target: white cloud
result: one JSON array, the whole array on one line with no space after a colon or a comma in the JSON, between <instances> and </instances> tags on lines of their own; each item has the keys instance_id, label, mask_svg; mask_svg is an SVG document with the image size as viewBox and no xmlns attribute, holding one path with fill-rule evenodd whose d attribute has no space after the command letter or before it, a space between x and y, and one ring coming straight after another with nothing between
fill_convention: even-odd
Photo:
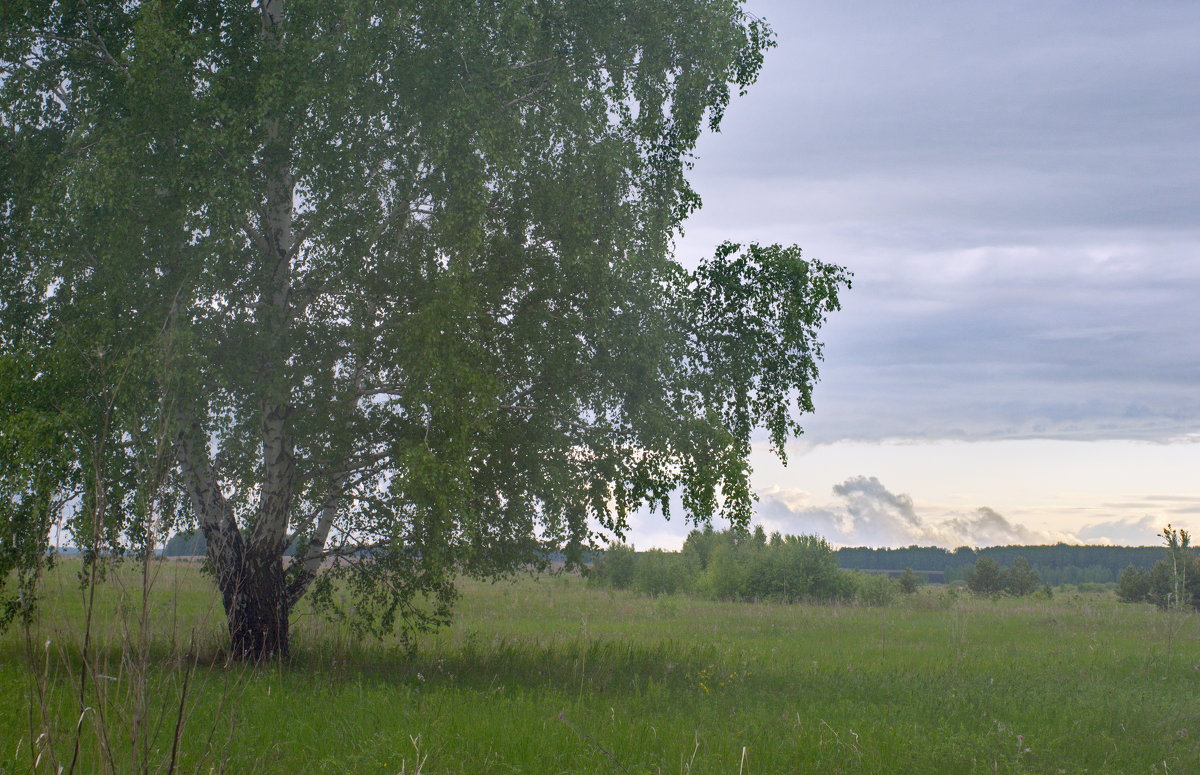
<instances>
[{"instance_id":1,"label":"white cloud","mask_svg":"<svg viewBox=\"0 0 1200 775\"><path fill-rule=\"evenodd\" d=\"M1080 538L1088 543L1119 545L1151 545L1155 543L1157 535L1165 526L1165 521L1159 516L1146 516L1139 518L1124 518L1089 524L1079 531Z\"/></svg>"},{"instance_id":2,"label":"white cloud","mask_svg":"<svg viewBox=\"0 0 1200 775\"><path fill-rule=\"evenodd\" d=\"M910 496L891 492L876 477L854 476L835 486L832 490L841 502L833 505L812 505L810 496L806 493L774 487L762 491L757 511L759 520L768 529L786 533L817 534L838 545L881 546L932 545L952 548L963 545L980 546L1021 544L1080 543L1079 537L1064 532L1033 529L1011 521L993 509L984 506L968 513L948 513L933 521L921 516Z\"/></svg>"}]
</instances>

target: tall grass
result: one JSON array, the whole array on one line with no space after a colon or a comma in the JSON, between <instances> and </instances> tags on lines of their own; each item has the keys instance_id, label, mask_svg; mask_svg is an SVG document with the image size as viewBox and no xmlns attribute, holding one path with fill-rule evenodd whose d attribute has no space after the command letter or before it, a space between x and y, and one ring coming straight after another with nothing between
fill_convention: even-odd
<instances>
[{"instance_id":1,"label":"tall grass","mask_svg":"<svg viewBox=\"0 0 1200 775\"><path fill-rule=\"evenodd\" d=\"M422 639L414 657L398 641L356 642L347 629L301 613L294 624L293 660L246 671L222 660L220 611L210 584L191 565L163 565L150 607L146 685L152 687L143 719L172 716L189 667L184 729L174 767L180 772L667 773L1101 773L1200 772L1200 617L1117 603L1110 594L1061 594L1050 600L981 600L929 588L888 608L715 602L667 596L656 599L590 588L572 576L554 576L508 584L465 583L454 626ZM0 638L0 707L14 711L0 715L0 769L31 771L29 710L36 709L36 682L44 675L46 715L68 731L77 719L74 685L67 670L82 608L69 567L49 579L43 619L29 637L52 642L50 665L29 662L20 632ZM120 588L109 583L98 596L97 665L116 665L128 643L115 623L122 615ZM139 696L135 677L114 670L107 696L111 739L128 739L137 713L115 709ZM164 763L172 740L171 723L141 723L147 745L137 761Z\"/></svg>"},{"instance_id":2,"label":"tall grass","mask_svg":"<svg viewBox=\"0 0 1200 775\"><path fill-rule=\"evenodd\" d=\"M10 658L25 680L25 734L16 740L9 769L23 763L27 771L65 773L170 773L177 772L185 739L192 747L195 729L188 735L193 703L190 694L197 661L219 652L213 626L214 603L206 582L191 568L148 560L113 567L66 561L46 579L37 617L10 633L1 651L8 669Z\"/></svg>"}]
</instances>

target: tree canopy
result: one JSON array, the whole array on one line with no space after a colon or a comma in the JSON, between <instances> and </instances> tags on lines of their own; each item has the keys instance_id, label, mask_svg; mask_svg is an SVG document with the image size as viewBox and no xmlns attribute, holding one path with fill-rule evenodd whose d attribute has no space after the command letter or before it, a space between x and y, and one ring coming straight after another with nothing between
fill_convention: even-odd
<instances>
[{"instance_id":1,"label":"tree canopy","mask_svg":"<svg viewBox=\"0 0 1200 775\"><path fill-rule=\"evenodd\" d=\"M139 549L171 530L199 527L225 604L235 654L249 658L287 652L287 615L305 592L336 615L335 582L355 593L354 620L366 630L429 626L447 616L456 573L492 575L535 561L551 546L577 556L597 530L620 534L631 511L649 502L665 511L675 490L691 518L747 521L752 497L747 459L754 429L764 427L779 453L810 403L821 350L815 334L849 280L841 268L804 258L796 247L726 245L690 272L673 255L673 241L699 200L685 178L700 131L717 129L732 95L754 82L772 38L768 26L731 0L503 0L480 2L266 0L98 3L81 0L13 0L0 8L0 502L14 535L4 541L1 570L35 567L56 521L93 553ZM285 566L280 556L292 535L301 537L301 559Z\"/></svg>"}]
</instances>

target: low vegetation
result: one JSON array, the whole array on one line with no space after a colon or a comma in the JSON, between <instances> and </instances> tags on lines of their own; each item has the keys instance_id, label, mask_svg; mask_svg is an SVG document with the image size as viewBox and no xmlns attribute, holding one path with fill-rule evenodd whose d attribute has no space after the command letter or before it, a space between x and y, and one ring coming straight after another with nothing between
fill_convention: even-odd
<instances>
[{"instance_id":1,"label":"low vegetation","mask_svg":"<svg viewBox=\"0 0 1200 775\"><path fill-rule=\"evenodd\" d=\"M901 573L883 572L869 573L839 568L838 555L824 539L815 536L767 535L760 526L752 532L733 530L718 532L711 529L691 531L680 553L655 550L640 552L618 543L597 557L588 574L593 585L654 596L682 593L714 600L829 603L892 604L898 593L913 594L925 579L908 567ZM1016 556L1008 567L1003 567L990 556L983 556L965 571L966 588L977 595L1028 596L1040 590L1050 595L1049 587L1041 584L1040 576L1023 556Z\"/></svg>"},{"instance_id":2,"label":"low vegetation","mask_svg":"<svg viewBox=\"0 0 1200 775\"><path fill-rule=\"evenodd\" d=\"M1200 610L1200 558L1191 547L1189 533L1185 530L1175 529L1168 525L1160 534L1166 546L1165 556L1147 570L1131 565L1127 567L1120 577L1117 590L1117 597L1124 602L1134 603L1147 602L1152 603L1160 609L1185 608Z\"/></svg>"},{"instance_id":3,"label":"low vegetation","mask_svg":"<svg viewBox=\"0 0 1200 775\"><path fill-rule=\"evenodd\" d=\"M820 537L772 534L769 538L761 526L752 532L733 530L718 532L711 529L691 531L680 553L654 550L638 553L626 545L613 545L594 561L588 576L593 585L651 595L684 593L713 600L730 601L749 601L886 604L893 600L900 587L886 576L841 570L830 544Z\"/></svg>"},{"instance_id":4,"label":"low vegetation","mask_svg":"<svg viewBox=\"0 0 1200 775\"><path fill-rule=\"evenodd\" d=\"M1019 597L1032 594L1039 589L1040 575L1032 569L1024 557L1018 556L1008 568L1003 568L994 560L988 557L982 557L967 574L967 586L970 591L978 595L995 595L1006 594Z\"/></svg>"},{"instance_id":5,"label":"low vegetation","mask_svg":"<svg viewBox=\"0 0 1200 775\"><path fill-rule=\"evenodd\" d=\"M1056 594L1052 599L976 596L929 584L885 607L733 602L601 588L572 575L525 578L513 584L464 583L453 626L421 638L413 655L398 640L360 641L349 628L298 612L292 660L251 666L228 661L219 601L197 563L163 561L118 569L96 587L89 645L84 646L89 596L78 580L79 563L68 559L44 580L40 619L0 636L0 772L77 772L448 773L867 773L1175 773L1200 771L1200 720L1194 702L1200 687L1200 614L1119 603L1111 592Z\"/></svg>"}]
</instances>

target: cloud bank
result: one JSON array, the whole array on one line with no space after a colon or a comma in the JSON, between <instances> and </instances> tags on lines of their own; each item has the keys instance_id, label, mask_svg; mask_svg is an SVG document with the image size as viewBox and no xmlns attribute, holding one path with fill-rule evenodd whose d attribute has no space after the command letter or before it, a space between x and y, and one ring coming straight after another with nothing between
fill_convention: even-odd
<instances>
[{"instance_id":1,"label":"cloud bank","mask_svg":"<svg viewBox=\"0 0 1200 775\"><path fill-rule=\"evenodd\" d=\"M1017 7L938 0L917 6L880 1L812 6L780 0L757 0L748 7L774 24L781 45L769 53L760 83L731 109L721 134L706 138L698 153L696 184L706 206L689 224L682 252L701 255L722 239L797 242L812 256L853 269L856 283L824 331L827 358L816 397L817 414L806 422L812 441L904 439L1135 439L1165 442L1200 437L1200 304L1200 134L1200 48L1195 45L1200 5L1181 3L1018 3Z\"/></svg>"},{"instance_id":2,"label":"cloud bank","mask_svg":"<svg viewBox=\"0 0 1200 775\"><path fill-rule=\"evenodd\" d=\"M1064 532L1033 529L1011 521L991 508L981 507L971 512L945 515L935 521L919 515L910 495L892 493L876 477L854 476L835 486L833 492L841 502L834 505L812 505L810 496L802 491L773 488L760 492L756 518L769 530L793 534L817 534L836 545L882 547L888 546L931 545L952 548L965 545L982 546L1024 544L1083 543L1084 538Z\"/></svg>"}]
</instances>

